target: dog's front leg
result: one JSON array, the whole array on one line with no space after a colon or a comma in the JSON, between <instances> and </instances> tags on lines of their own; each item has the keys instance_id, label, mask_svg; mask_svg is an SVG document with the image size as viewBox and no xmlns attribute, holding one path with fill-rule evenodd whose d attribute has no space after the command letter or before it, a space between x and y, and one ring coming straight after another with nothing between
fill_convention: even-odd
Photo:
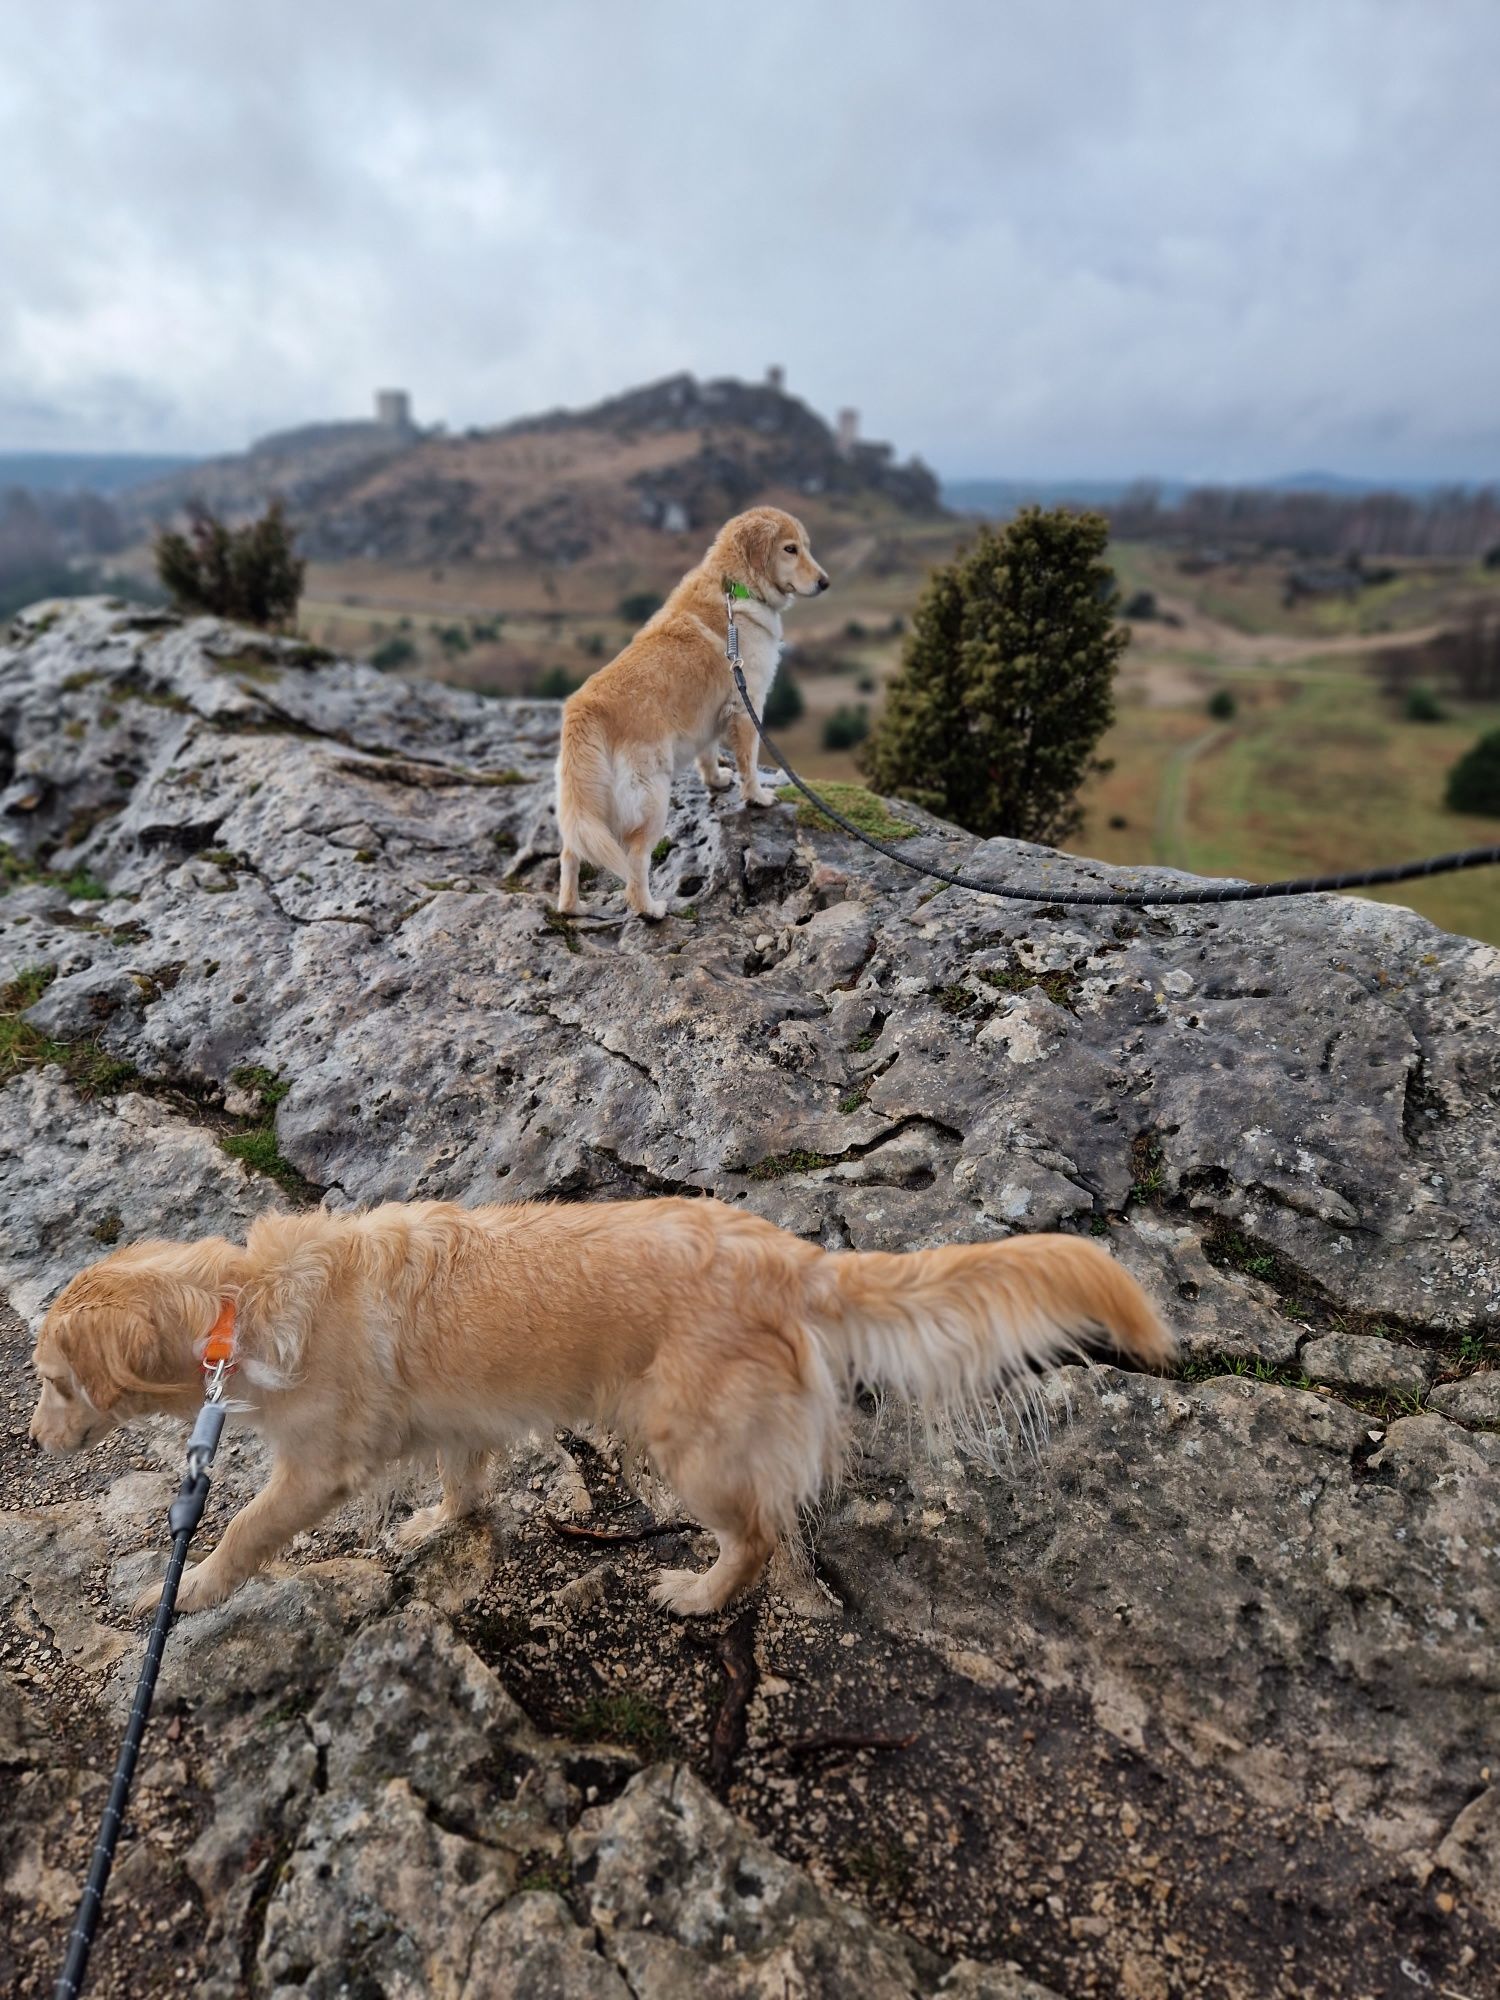
<instances>
[{"instance_id":1,"label":"dog's front leg","mask_svg":"<svg viewBox=\"0 0 1500 2000\"><path fill-rule=\"evenodd\" d=\"M204 1561L185 1573L177 1599L177 1611L187 1613L206 1610L222 1602L302 1530L312 1526L345 1497L349 1487L343 1476L278 1457L266 1487L233 1517L215 1550ZM134 1616L153 1614L160 1597L160 1586L142 1591L131 1608Z\"/></svg>"},{"instance_id":2,"label":"dog's front leg","mask_svg":"<svg viewBox=\"0 0 1500 2000\"><path fill-rule=\"evenodd\" d=\"M745 715L737 713L730 717L727 734L740 779L743 800L747 805L768 806L776 803L775 793L762 786L757 759L758 740L753 726Z\"/></svg>"},{"instance_id":3,"label":"dog's front leg","mask_svg":"<svg viewBox=\"0 0 1500 2000\"><path fill-rule=\"evenodd\" d=\"M485 1497L486 1487L485 1475L490 1455L487 1449L464 1453L439 1452L442 1498L439 1504L417 1510L394 1534L395 1545L404 1548L415 1546L434 1534L478 1511Z\"/></svg>"}]
</instances>

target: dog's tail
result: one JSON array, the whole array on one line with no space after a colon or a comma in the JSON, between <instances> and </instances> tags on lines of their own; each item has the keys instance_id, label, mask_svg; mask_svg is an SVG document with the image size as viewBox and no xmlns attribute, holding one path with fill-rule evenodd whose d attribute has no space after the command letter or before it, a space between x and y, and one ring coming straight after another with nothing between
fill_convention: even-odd
<instances>
[{"instance_id":1,"label":"dog's tail","mask_svg":"<svg viewBox=\"0 0 1500 2000\"><path fill-rule=\"evenodd\" d=\"M1170 1360L1174 1344L1144 1291L1130 1275L1095 1243L1058 1233L908 1253L831 1253L811 1268L806 1279L809 1313L832 1366L849 1382L887 1388L931 1419L950 1422L964 1434L997 1397L1012 1400L1040 1370L1081 1351L1081 1342L1102 1336L1131 1359L1153 1368Z\"/></svg>"},{"instance_id":2,"label":"dog's tail","mask_svg":"<svg viewBox=\"0 0 1500 2000\"><path fill-rule=\"evenodd\" d=\"M617 780L608 743L599 730L569 704L564 708L557 774L557 813L563 845L582 858L625 879L630 873L630 861L611 824Z\"/></svg>"}]
</instances>

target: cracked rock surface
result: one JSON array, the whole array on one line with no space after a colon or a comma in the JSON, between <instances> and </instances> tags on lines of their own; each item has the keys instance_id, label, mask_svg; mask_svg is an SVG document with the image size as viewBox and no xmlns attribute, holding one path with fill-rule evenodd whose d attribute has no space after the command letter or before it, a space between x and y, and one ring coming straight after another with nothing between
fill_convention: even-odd
<instances>
[{"instance_id":1,"label":"cracked rock surface","mask_svg":"<svg viewBox=\"0 0 1500 2000\"><path fill-rule=\"evenodd\" d=\"M659 927L550 919L550 777L558 710L398 680L210 621L182 623L101 600L27 613L0 652L0 1098L0 1323L9 1441L0 1518L0 1764L15 1804L0 1828L1 1972L18 1993L50 1991L140 1654L124 1608L155 1573L182 1438L155 1424L65 1463L28 1452L27 1328L69 1274L114 1240L242 1229L267 1204L716 1193L832 1248L902 1248L1055 1227L1096 1232L1151 1288L1183 1343L1180 1381L1070 1369L1047 1391L1045 1436L991 1470L927 1455L894 1409L859 1416L848 1479L767 1591L705 1626L672 1623L646 1601L656 1564L703 1561L706 1543L663 1499L654 1521L621 1490L606 1441L567 1439L520 1454L482 1521L398 1558L374 1509L335 1518L224 1608L175 1628L99 1955L99 1991L167 1992L181 1967L209 1994L960 1995L1500 1993L1500 1193L1499 955L1388 905L1324 897L1232 909L1067 910L940 890L844 838L680 781L658 879L677 912ZM1112 878L1098 864L962 835L906 807L910 853L1059 888ZM205 1536L255 1487L259 1447L230 1427Z\"/></svg>"}]
</instances>

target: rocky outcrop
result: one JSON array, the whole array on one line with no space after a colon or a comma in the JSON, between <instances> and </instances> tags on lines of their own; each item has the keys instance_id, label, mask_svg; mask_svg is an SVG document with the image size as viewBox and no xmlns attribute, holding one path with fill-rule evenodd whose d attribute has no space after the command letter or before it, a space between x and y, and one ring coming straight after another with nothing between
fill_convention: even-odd
<instances>
[{"instance_id":1,"label":"rocky outcrop","mask_svg":"<svg viewBox=\"0 0 1500 2000\"><path fill-rule=\"evenodd\" d=\"M107 1241L240 1228L267 1203L715 1192L832 1247L893 1248L1056 1227L1095 1232L1148 1283L1183 1342L1178 1380L1069 1369L990 1470L927 1453L893 1410L861 1414L846 1483L765 1593L705 1628L669 1622L647 1600L655 1565L703 1558L694 1527L629 1501L603 1438L522 1453L483 1522L401 1557L368 1513L333 1521L222 1610L177 1627L104 1953L120 1990L179 1959L213 1992L841 1993L1069 1994L1495 1992L1500 1593L1498 955L1386 905L1332 897L1231 909L1072 912L942 891L783 807L755 816L682 784L659 871L677 913L648 930L596 884L598 923L564 926L549 914L547 848L557 710L400 681L206 621L185 625L99 602L28 614L0 656L0 1282L24 1319ZM138 1654L123 1609L155 1568L182 1440L161 1425L60 1466L25 1453L25 1327L10 1321L4 1350L11 1450L0 1564L10 1621L0 1755L20 1781L0 1857L17 1990L44 1991ZM1057 886L1110 876L1094 863L961 835L904 806L910 852ZM218 1523L258 1476L254 1440L231 1438L212 1507Z\"/></svg>"}]
</instances>

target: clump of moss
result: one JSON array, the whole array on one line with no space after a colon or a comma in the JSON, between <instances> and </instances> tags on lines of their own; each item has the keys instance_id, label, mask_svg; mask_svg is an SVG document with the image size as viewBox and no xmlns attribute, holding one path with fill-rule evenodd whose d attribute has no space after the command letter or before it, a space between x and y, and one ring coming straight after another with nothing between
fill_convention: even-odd
<instances>
[{"instance_id":1,"label":"clump of moss","mask_svg":"<svg viewBox=\"0 0 1500 2000\"><path fill-rule=\"evenodd\" d=\"M997 991L1012 994L1038 989L1054 1004L1070 1012L1076 1011L1074 1003L1080 982L1079 974L1067 969L1037 971L1014 961L1004 968L978 970L977 977Z\"/></svg>"},{"instance_id":2,"label":"clump of moss","mask_svg":"<svg viewBox=\"0 0 1500 2000\"><path fill-rule=\"evenodd\" d=\"M863 787L831 781L820 786L821 793L832 807L859 829L877 839L892 841L910 838L919 831L915 825L894 817L881 799ZM834 823L810 804L793 786L778 787L777 798L797 805L797 824L819 830L835 830Z\"/></svg>"}]
</instances>

